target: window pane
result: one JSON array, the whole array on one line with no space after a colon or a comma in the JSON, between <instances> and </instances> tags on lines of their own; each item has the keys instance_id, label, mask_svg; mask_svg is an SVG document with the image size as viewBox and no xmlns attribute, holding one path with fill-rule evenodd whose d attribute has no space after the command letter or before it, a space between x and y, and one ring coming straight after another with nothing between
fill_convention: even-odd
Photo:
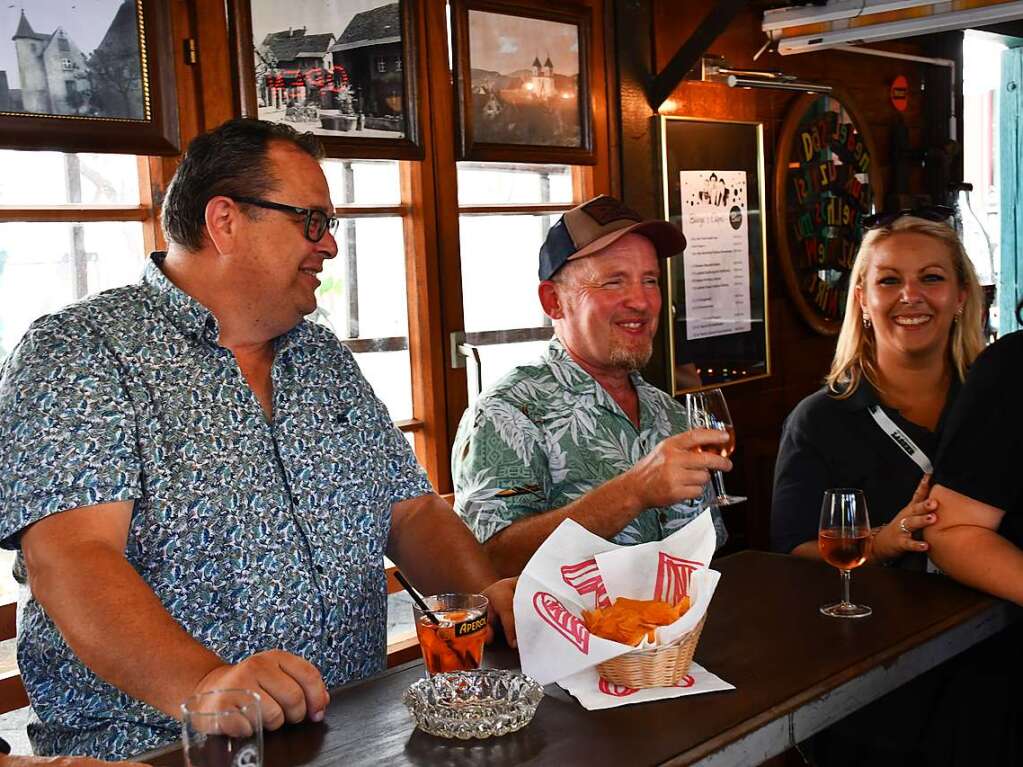
<instances>
[{"instance_id":1,"label":"window pane","mask_svg":"<svg viewBox=\"0 0 1023 767\"><path fill-rule=\"evenodd\" d=\"M140 278L145 261L141 223L135 222L77 223L0 223L0 359L6 356L33 320L87 295L110 288L132 283Z\"/></svg>"},{"instance_id":2,"label":"window pane","mask_svg":"<svg viewBox=\"0 0 1023 767\"><path fill-rule=\"evenodd\" d=\"M362 372L373 388L376 395L384 402L392 419L396 421L409 419L413 416L410 360L408 350L389 352L374 352L356 353L355 358Z\"/></svg>"},{"instance_id":3,"label":"window pane","mask_svg":"<svg viewBox=\"0 0 1023 767\"><path fill-rule=\"evenodd\" d=\"M513 368L534 362L542 355L548 344L548 340L478 346L482 370L482 387L481 391L485 391ZM475 381L469 380L469 391L474 393ZM467 373L474 375L471 362ZM554 336L552 327L550 336Z\"/></svg>"},{"instance_id":4,"label":"window pane","mask_svg":"<svg viewBox=\"0 0 1023 767\"><path fill-rule=\"evenodd\" d=\"M136 156L101 154L65 154L57 152L34 152L10 150L0 150L0 205L14 206L45 205L60 205L72 203L133 206L139 204L139 184L137 160Z\"/></svg>"},{"instance_id":5,"label":"window pane","mask_svg":"<svg viewBox=\"0 0 1023 767\"><path fill-rule=\"evenodd\" d=\"M572 202L572 167L562 165L534 165L503 163L463 163L458 164L458 189L460 205L567 203Z\"/></svg>"},{"instance_id":6,"label":"window pane","mask_svg":"<svg viewBox=\"0 0 1023 767\"><path fill-rule=\"evenodd\" d=\"M358 339L364 343L351 345L364 374L390 410L392 418L399 420L412 418L411 373L407 341L408 325L405 274L405 256L402 218L397 217L344 219L336 234L339 251L337 258L325 262L320 287L317 292L318 306L314 319L328 325L343 339Z\"/></svg>"},{"instance_id":7,"label":"window pane","mask_svg":"<svg viewBox=\"0 0 1023 767\"><path fill-rule=\"evenodd\" d=\"M549 228L557 219L559 214L541 216L523 215L463 215L460 220L461 258L465 328L467 332L543 326L545 318L537 296L538 252Z\"/></svg>"},{"instance_id":8,"label":"window pane","mask_svg":"<svg viewBox=\"0 0 1023 767\"><path fill-rule=\"evenodd\" d=\"M463 215L460 220L464 320L466 333L548 327L551 323L542 310L537 293L537 261L539 249L549 228L558 218L557 214L544 216L522 215ZM484 390L513 367L536 359L546 346L546 339L512 343L478 344L482 371L482 385ZM468 361L467 378L471 398L475 392L476 376L472 361Z\"/></svg>"},{"instance_id":9,"label":"window pane","mask_svg":"<svg viewBox=\"0 0 1023 767\"><path fill-rule=\"evenodd\" d=\"M397 161L349 160L328 160L323 161L323 167L331 192L331 197L335 205L347 204L364 205L400 205L400 188L399 167Z\"/></svg>"}]
</instances>

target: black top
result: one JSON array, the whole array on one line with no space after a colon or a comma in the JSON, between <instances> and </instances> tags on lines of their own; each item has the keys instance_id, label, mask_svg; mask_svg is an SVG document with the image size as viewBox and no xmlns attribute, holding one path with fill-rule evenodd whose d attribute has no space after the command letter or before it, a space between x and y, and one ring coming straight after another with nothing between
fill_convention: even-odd
<instances>
[{"instance_id":1,"label":"black top","mask_svg":"<svg viewBox=\"0 0 1023 767\"><path fill-rule=\"evenodd\" d=\"M1007 512L998 531L1018 546L1023 547L1023 403L1023 331L1007 335L986 349L975 362L945 428L935 472L935 483Z\"/></svg>"},{"instance_id":2,"label":"black top","mask_svg":"<svg viewBox=\"0 0 1023 767\"><path fill-rule=\"evenodd\" d=\"M868 411L869 406L880 403L873 387L865 379L848 399L836 399L825 387L800 402L784 422L776 465L771 515L771 546L776 551L787 553L800 544L817 539L822 500L825 489L841 487L862 489L865 494L871 525L876 527L891 521L910 500L923 473L916 463L882 430ZM933 462L937 450L938 434L906 420L897 410L882 405L884 411ZM955 381L949 392L949 403L954 399L959 386ZM916 556L918 566L922 567L924 559Z\"/></svg>"}]
</instances>

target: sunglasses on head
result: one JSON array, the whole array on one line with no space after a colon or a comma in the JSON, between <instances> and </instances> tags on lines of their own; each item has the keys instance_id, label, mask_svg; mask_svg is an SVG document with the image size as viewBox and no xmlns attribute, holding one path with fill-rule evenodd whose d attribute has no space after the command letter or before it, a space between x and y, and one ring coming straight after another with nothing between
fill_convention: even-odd
<instances>
[{"instance_id":1,"label":"sunglasses on head","mask_svg":"<svg viewBox=\"0 0 1023 767\"><path fill-rule=\"evenodd\" d=\"M944 205L927 205L909 209L903 209L896 212L886 212L874 214L863 218L864 228L869 230L888 226L904 216L910 216L934 222L944 222L955 214L954 208Z\"/></svg>"}]
</instances>

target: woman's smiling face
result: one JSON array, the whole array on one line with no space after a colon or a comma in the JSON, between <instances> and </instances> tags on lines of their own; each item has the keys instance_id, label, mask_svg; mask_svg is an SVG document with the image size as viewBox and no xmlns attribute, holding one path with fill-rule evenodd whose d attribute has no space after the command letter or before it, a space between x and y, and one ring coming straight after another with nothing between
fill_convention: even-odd
<instances>
[{"instance_id":1,"label":"woman's smiling face","mask_svg":"<svg viewBox=\"0 0 1023 767\"><path fill-rule=\"evenodd\" d=\"M966 293L956 273L952 256L947 244L930 236L914 232L891 234L876 246L862 284L855 289L862 312L871 320L879 359L892 353L912 356L925 356L948 348L949 337L956 314L962 307Z\"/></svg>"}]
</instances>

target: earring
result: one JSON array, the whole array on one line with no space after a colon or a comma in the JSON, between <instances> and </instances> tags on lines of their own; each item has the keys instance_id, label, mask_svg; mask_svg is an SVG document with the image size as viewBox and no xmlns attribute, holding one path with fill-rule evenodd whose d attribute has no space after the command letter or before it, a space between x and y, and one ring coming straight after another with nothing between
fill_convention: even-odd
<instances>
[{"instance_id":1,"label":"earring","mask_svg":"<svg viewBox=\"0 0 1023 767\"><path fill-rule=\"evenodd\" d=\"M953 319L954 324L958 323L961 317L963 310L962 306L956 310Z\"/></svg>"},{"instance_id":2,"label":"earring","mask_svg":"<svg viewBox=\"0 0 1023 767\"><path fill-rule=\"evenodd\" d=\"M867 313L863 313L862 318L862 324L865 329L871 329L872 325L871 319Z\"/></svg>"}]
</instances>

